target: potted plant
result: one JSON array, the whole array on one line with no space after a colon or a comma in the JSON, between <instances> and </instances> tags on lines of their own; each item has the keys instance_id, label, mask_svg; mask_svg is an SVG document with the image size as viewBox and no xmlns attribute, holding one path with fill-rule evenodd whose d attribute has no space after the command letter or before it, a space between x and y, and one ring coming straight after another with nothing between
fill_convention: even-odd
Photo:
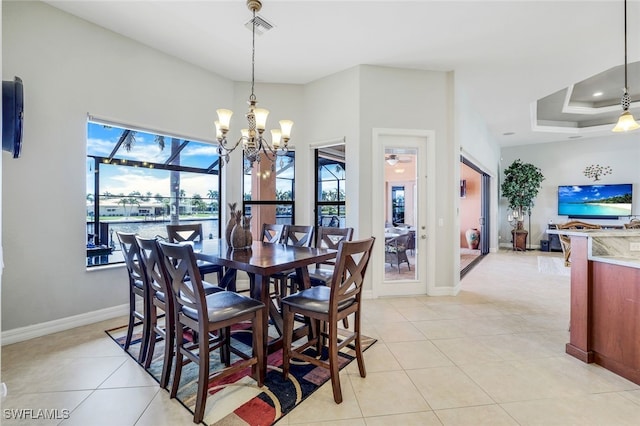
<instances>
[{"instance_id":1,"label":"potted plant","mask_svg":"<svg viewBox=\"0 0 640 426\"><path fill-rule=\"evenodd\" d=\"M523 222L525 213L531 214L531 210L534 204L534 200L538 193L541 187L541 182L545 179L541 171L541 169L529 163L523 163L520 159L516 159L504 172L505 178L501 185L502 195L508 199L509 209L513 211L509 214L510 222L515 220L517 230L525 233L524 237L525 243L527 231L523 231ZM525 248L515 244L515 233L514 235L514 247L523 249Z\"/></svg>"}]
</instances>

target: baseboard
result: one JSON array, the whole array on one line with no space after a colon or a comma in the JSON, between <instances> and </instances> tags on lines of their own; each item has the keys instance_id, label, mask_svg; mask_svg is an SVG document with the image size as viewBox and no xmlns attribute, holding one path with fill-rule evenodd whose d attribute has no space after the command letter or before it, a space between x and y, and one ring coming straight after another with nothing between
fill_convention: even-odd
<instances>
[{"instance_id":1,"label":"baseboard","mask_svg":"<svg viewBox=\"0 0 640 426\"><path fill-rule=\"evenodd\" d=\"M27 326L2 332L0 339L2 346L28 340L58 332L122 316L128 315L129 309L129 305L126 304L81 314L42 323Z\"/></svg>"}]
</instances>

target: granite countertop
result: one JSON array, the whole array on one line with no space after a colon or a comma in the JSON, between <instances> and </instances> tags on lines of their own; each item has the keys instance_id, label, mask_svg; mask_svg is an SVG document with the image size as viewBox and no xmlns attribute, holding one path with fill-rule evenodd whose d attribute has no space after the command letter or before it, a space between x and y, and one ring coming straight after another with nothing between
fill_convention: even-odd
<instances>
[{"instance_id":1,"label":"granite countertop","mask_svg":"<svg viewBox=\"0 0 640 426\"><path fill-rule=\"evenodd\" d=\"M573 236L596 237L640 237L640 230L636 229L546 229L547 234L552 234Z\"/></svg>"},{"instance_id":2,"label":"granite countertop","mask_svg":"<svg viewBox=\"0 0 640 426\"><path fill-rule=\"evenodd\" d=\"M640 230L636 229L581 229L567 230L549 229L546 233L582 237L588 237L588 260L635 268L640 269L640 251L631 250L631 243L640 243Z\"/></svg>"}]
</instances>

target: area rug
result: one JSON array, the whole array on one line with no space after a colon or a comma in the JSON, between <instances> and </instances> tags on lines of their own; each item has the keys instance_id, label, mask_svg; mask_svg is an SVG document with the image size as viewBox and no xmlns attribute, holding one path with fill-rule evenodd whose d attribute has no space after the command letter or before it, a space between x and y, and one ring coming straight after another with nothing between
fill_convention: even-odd
<instances>
[{"instance_id":1,"label":"area rug","mask_svg":"<svg viewBox=\"0 0 640 426\"><path fill-rule=\"evenodd\" d=\"M564 266L564 259L560 257L542 256L538 256L538 268L539 272L544 274L555 275L570 276L571 268Z\"/></svg>"},{"instance_id":2,"label":"area rug","mask_svg":"<svg viewBox=\"0 0 640 426\"><path fill-rule=\"evenodd\" d=\"M261 426L274 424L330 379L329 370L301 362L294 361L290 367L289 379L285 381L282 377L282 350L268 356L268 366L264 387L258 388L256 382L249 375L250 369L221 381L210 382L203 423L210 426L241 425ZM183 369L177 399L193 414L197 387L198 367L190 362ZM159 340L154 351L154 358L147 372L159 383L163 360L164 342ZM251 332L241 328L234 330L232 337L234 346L250 354ZM105 331L119 346L124 347L127 327L123 326ZM134 338L127 352L136 361L140 347L141 325L134 330ZM355 359L355 350L345 347L340 353L340 370ZM219 351L214 351L211 355L211 372L220 367ZM364 351L377 341L362 335ZM326 353L321 355L326 359ZM170 379L169 390L172 383Z\"/></svg>"}]
</instances>

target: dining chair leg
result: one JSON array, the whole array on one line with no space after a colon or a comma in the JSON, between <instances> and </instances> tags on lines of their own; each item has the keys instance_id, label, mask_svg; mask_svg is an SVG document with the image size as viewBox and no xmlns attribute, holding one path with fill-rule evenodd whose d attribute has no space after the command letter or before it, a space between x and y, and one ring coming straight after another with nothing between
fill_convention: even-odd
<instances>
[{"instance_id":1,"label":"dining chair leg","mask_svg":"<svg viewBox=\"0 0 640 426\"><path fill-rule=\"evenodd\" d=\"M282 311L283 319L283 368L283 376L284 380L288 379L289 370L290 366L291 350L292 339L293 323L294 316L288 305L283 305Z\"/></svg>"},{"instance_id":2,"label":"dining chair leg","mask_svg":"<svg viewBox=\"0 0 640 426\"><path fill-rule=\"evenodd\" d=\"M231 353L230 348L231 342L230 338L231 334L231 327L227 327L219 330L220 336L224 343L220 346L220 359L223 364L228 367L231 363Z\"/></svg>"},{"instance_id":3,"label":"dining chair leg","mask_svg":"<svg viewBox=\"0 0 640 426\"><path fill-rule=\"evenodd\" d=\"M198 357L198 367L199 371L198 380L198 387L194 412L194 423L200 423L204 416L204 412L206 401L209 377L209 339L202 336L199 342Z\"/></svg>"},{"instance_id":4,"label":"dining chair leg","mask_svg":"<svg viewBox=\"0 0 640 426\"><path fill-rule=\"evenodd\" d=\"M149 310L148 314L149 318L149 337L146 352L144 356L144 364L145 370L149 368L151 364L157 340L157 335L155 331L157 324L157 309L155 305L152 305Z\"/></svg>"},{"instance_id":5,"label":"dining chair leg","mask_svg":"<svg viewBox=\"0 0 640 426\"><path fill-rule=\"evenodd\" d=\"M355 314L354 323L354 332L356 333L355 342L355 347L356 357L358 365L359 371L361 377L366 377L366 370L364 362L363 352L362 345L360 327L361 329L361 322L360 313L358 310Z\"/></svg>"},{"instance_id":6,"label":"dining chair leg","mask_svg":"<svg viewBox=\"0 0 640 426\"><path fill-rule=\"evenodd\" d=\"M253 340L252 339L253 353L255 354L257 361L252 370L254 379L256 380L258 387L262 387L266 378L266 369L262 368L265 363L266 355L263 344L265 338L263 326L264 328L263 315L258 311L252 320ZM291 324L291 328L293 328L293 324Z\"/></svg>"},{"instance_id":7,"label":"dining chair leg","mask_svg":"<svg viewBox=\"0 0 640 426\"><path fill-rule=\"evenodd\" d=\"M328 344L330 373L333 391L334 401L339 405L342 401L342 397L339 373L338 343L337 338L337 322L331 321L329 325L329 340Z\"/></svg>"},{"instance_id":8,"label":"dining chair leg","mask_svg":"<svg viewBox=\"0 0 640 426\"><path fill-rule=\"evenodd\" d=\"M179 387L183 363L183 355L180 348L181 344L179 339L183 339L183 328L176 318L176 327L175 338L176 346L175 350L174 369L173 381L170 396L170 398L175 398Z\"/></svg>"},{"instance_id":9,"label":"dining chair leg","mask_svg":"<svg viewBox=\"0 0 640 426\"><path fill-rule=\"evenodd\" d=\"M128 325L126 339L125 338L124 349L127 350L130 346L131 342L133 333L133 329L135 325L135 317L134 313L135 301L135 294L132 292L130 292L130 308Z\"/></svg>"},{"instance_id":10,"label":"dining chair leg","mask_svg":"<svg viewBox=\"0 0 640 426\"><path fill-rule=\"evenodd\" d=\"M175 329L173 325L166 327L165 343L164 356L163 367L160 380L160 386L165 389L168 385L170 374L172 364L174 356L174 351L176 346L175 337ZM165 320L168 321L167 317L165 315Z\"/></svg>"}]
</instances>

